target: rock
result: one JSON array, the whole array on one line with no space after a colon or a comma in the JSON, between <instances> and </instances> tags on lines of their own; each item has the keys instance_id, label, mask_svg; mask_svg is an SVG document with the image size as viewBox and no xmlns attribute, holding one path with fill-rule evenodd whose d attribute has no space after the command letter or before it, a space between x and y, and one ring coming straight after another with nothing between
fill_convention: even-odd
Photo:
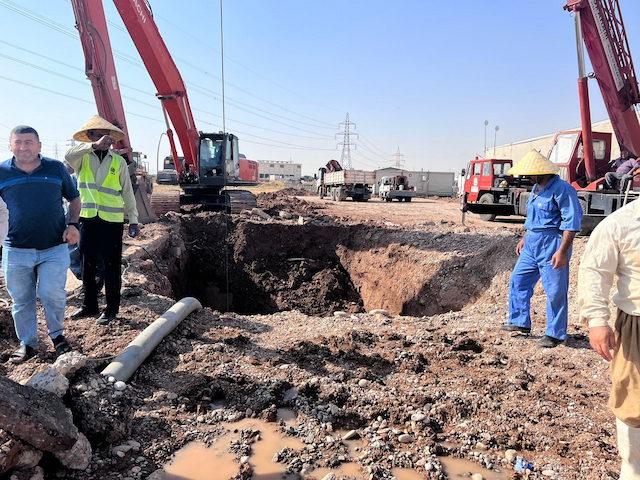
<instances>
[{"instance_id":1,"label":"rock","mask_svg":"<svg viewBox=\"0 0 640 480\"><path fill-rule=\"evenodd\" d=\"M484 480L484 478L482 474L477 473L470 476L471 480Z\"/></svg>"},{"instance_id":2,"label":"rock","mask_svg":"<svg viewBox=\"0 0 640 480\"><path fill-rule=\"evenodd\" d=\"M422 413L415 413L411 415L411 421L418 422L422 422L428 417L424 414Z\"/></svg>"},{"instance_id":3,"label":"rock","mask_svg":"<svg viewBox=\"0 0 640 480\"><path fill-rule=\"evenodd\" d=\"M140 443L134 440L128 440L127 443L129 445L136 451L140 449L141 445Z\"/></svg>"},{"instance_id":4,"label":"rock","mask_svg":"<svg viewBox=\"0 0 640 480\"><path fill-rule=\"evenodd\" d=\"M337 478L335 474L333 473L329 473L323 477L322 480L336 480Z\"/></svg>"},{"instance_id":5,"label":"rock","mask_svg":"<svg viewBox=\"0 0 640 480\"><path fill-rule=\"evenodd\" d=\"M71 351L58 357L52 366L55 369L64 376L68 376L73 374L86 365L88 357L76 351Z\"/></svg>"},{"instance_id":6,"label":"rock","mask_svg":"<svg viewBox=\"0 0 640 480\"><path fill-rule=\"evenodd\" d=\"M83 433L79 432L78 435L78 439L76 443L71 449L71 450L55 454L56 458L66 467L76 470L85 470L89 465L91 461L92 449L90 443Z\"/></svg>"},{"instance_id":7,"label":"rock","mask_svg":"<svg viewBox=\"0 0 640 480\"><path fill-rule=\"evenodd\" d=\"M133 448L131 445L127 444L124 444L113 447L112 446L111 452L112 454L116 454L117 452L121 452L125 453L129 451Z\"/></svg>"},{"instance_id":8,"label":"rock","mask_svg":"<svg viewBox=\"0 0 640 480\"><path fill-rule=\"evenodd\" d=\"M146 480L165 480L166 475L164 470L165 469L161 468L156 470L149 475Z\"/></svg>"},{"instance_id":9,"label":"rock","mask_svg":"<svg viewBox=\"0 0 640 480\"><path fill-rule=\"evenodd\" d=\"M258 216L259 217L265 220L267 220L271 219L271 216L260 209L258 208L253 208L251 211L252 215Z\"/></svg>"},{"instance_id":10,"label":"rock","mask_svg":"<svg viewBox=\"0 0 640 480\"><path fill-rule=\"evenodd\" d=\"M347 440L356 439L360 438L360 437L359 433L355 430L350 430L350 431L346 433L343 437L343 440Z\"/></svg>"},{"instance_id":11,"label":"rock","mask_svg":"<svg viewBox=\"0 0 640 480\"><path fill-rule=\"evenodd\" d=\"M293 217L293 216L290 212L284 211L280 211L279 213L279 217L283 219L292 219Z\"/></svg>"},{"instance_id":12,"label":"rock","mask_svg":"<svg viewBox=\"0 0 640 480\"><path fill-rule=\"evenodd\" d=\"M398 441L401 443L411 443L413 442L413 438L411 435L407 434L402 434L398 436Z\"/></svg>"},{"instance_id":13,"label":"rock","mask_svg":"<svg viewBox=\"0 0 640 480\"><path fill-rule=\"evenodd\" d=\"M300 216L298 218L298 224L300 225L304 225L305 223L304 217Z\"/></svg>"},{"instance_id":14,"label":"rock","mask_svg":"<svg viewBox=\"0 0 640 480\"><path fill-rule=\"evenodd\" d=\"M374 309L368 312L371 315L380 315L389 316L389 314L387 310L383 309Z\"/></svg>"},{"instance_id":15,"label":"rock","mask_svg":"<svg viewBox=\"0 0 640 480\"><path fill-rule=\"evenodd\" d=\"M127 388L127 384L125 382L121 381L118 381L114 383L114 389L117 391L122 391L126 389Z\"/></svg>"},{"instance_id":16,"label":"rock","mask_svg":"<svg viewBox=\"0 0 640 480\"><path fill-rule=\"evenodd\" d=\"M59 397L63 397L69 388L69 380L55 368L48 368L47 370L38 373L31 377L26 384L27 386L52 393Z\"/></svg>"},{"instance_id":17,"label":"rock","mask_svg":"<svg viewBox=\"0 0 640 480\"><path fill-rule=\"evenodd\" d=\"M548 469L541 471L542 475L546 476L551 477L555 475L555 472L552 470Z\"/></svg>"},{"instance_id":18,"label":"rock","mask_svg":"<svg viewBox=\"0 0 640 480\"><path fill-rule=\"evenodd\" d=\"M336 311L332 314L336 317L345 318L350 318L350 314L346 313L348 312L338 311Z\"/></svg>"},{"instance_id":19,"label":"rock","mask_svg":"<svg viewBox=\"0 0 640 480\"><path fill-rule=\"evenodd\" d=\"M371 383L369 380L365 379L361 379L360 381L359 379L358 385L363 388L367 388Z\"/></svg>"},{"instance_id":20,"label":"rock","mask_svg":"<svg viewBox=\"0 0 640 480\"><path fill-rule=\"evenodd\" d=\"M36 466L34 469L34 473L29 478L29 480L44 480L44 471L40 466Z\"/></svg>"},{"instance_id":21,"label":"rock","mask_svg":"<svg viewBox=\"0 0 640 480\"><path fill-rule=\"evenodd\" d=\"M63 452L73 447L78 440L78 430L74 424L72 415L58 396L52 393L16 383L5 377L0 376L0 417L2 421L2 428L11 435L20 439L41 450L48 451L54 453Z\"/></svg>"},{"instance_id":22,"label":"rock","mask_svg":"<svg viewBox=\"0 0 640 480\"><path fill-rule=\"evenodd\" d=\"M506 449L505 456L506 460L510 462L510 463L514 463L516 459L517 455L517 454L516 450L512 449L508 449L507 451Z\"/></svg>"}]
</instances>

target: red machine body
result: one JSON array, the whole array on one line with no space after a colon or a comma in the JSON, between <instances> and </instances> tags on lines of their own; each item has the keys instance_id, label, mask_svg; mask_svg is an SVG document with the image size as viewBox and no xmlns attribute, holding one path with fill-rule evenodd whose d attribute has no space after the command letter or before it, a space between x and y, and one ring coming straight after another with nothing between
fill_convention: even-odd
<instances>
[{"instance_id":1,"label":"red machine body","mask_svg":"<svg viewBox=\"0 0 640 480\"><path fill-rule=\"evenodd\" d=\"M174 130L181 147L185 162L174 163L183 192L179 199L181 204L199 204L229 206L231 200L228 193L223 193L228 187L257 184L257 163L239 157L238 137L226 132L212 133L197 132L184 82L159 32L148 4L144 1L114 0L115 5L157 90L156 96L161 101L173 158L179 158L174 137ZM71 0L86 59L86 70L93 87L99 114L125 131L125 139L116 147L125 154L131 151L124 112L102 3L97 0Z\"/></svg>"},{"instance_id":2,"label":"red machine body","mask_svg":"<svg viewBox=\"0 0 640 480\"><path fill-rule=\"evenodd\" d=\"M640 195L634 190L623 192L603 189L604 175L611 170L611 133L592 132L587 83L589 76L585 72L582 45L584 41L615 134L621 150L628 150L633 157L640 155L640 124L633 106L640 102L639 89L618 0L570 0L563 8L574 13L578 48L578 63L579 69L578 88L581 112L582 130L557 133L548 159L560 167L559 176L576 188L583 210L583 231L589 231L607 215ZM506 178L497 185L492 170L498 160L481 160L477 159L467 166L462 204L462 210L477 213L485 220L493 220L498 215L526 215L526 204L531 186L522 185L521 180ZM633 187L640 187L637 177L633 183ZM511 163L511 159L498 161Z\"/></svg>"}]
</instances>

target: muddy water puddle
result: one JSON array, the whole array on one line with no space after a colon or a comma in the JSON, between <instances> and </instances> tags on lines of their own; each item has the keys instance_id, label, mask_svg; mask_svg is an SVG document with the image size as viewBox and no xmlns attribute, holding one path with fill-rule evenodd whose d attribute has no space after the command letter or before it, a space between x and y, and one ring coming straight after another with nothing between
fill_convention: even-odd
<instances>
[{"instance_id":1,"label":"muddy water puddle","mask_svg":"<svg viewBox=\"0 0 640 480\"><path fill-rule=\"evenodd\" d=\"M234 454L229 451L229 442L240 439L240 431L247 428L251 428L260 431L260 440L252 444L252 450L249 462L253 469L254 476L263 480L293 480L299 477L295 475L286 475L284 464L272 462L274 454L286 447L296 450L301 450L304 445L298 439L284 436L277 430L277 424L249 418L238 422L223 424L230 433L217 439L213 444L208 447L201 443L196 442L189 444L176 453L171 463L164 467L166 480L210 480L214 478L222 480L234 477L239 471L239 465ZM296 413L290 410L279 409L277 419L289 423L296 419Z\"/></svg>"},{"instance_id":2,"label":"muddy water puddle","mask_svg":"<svg viewBox=\"0 0 640 480\"><path fill-rule=\"evenodd\" d=\"M481 474L485 480L507 480L507 475L504 473L486 469L471 461L452 457L438 457L443 466L443 470L447 474L448 478L454 479L459 478L469 478L471 474Z\"/></svg>"},{"instance_id":3,"label":"muddy water puddle","mask_svg":"<svg viewBox=\"0 0 640 480\"><path fill-rule=\"evenodd\" d=\"M239 474L239 465L235 454L229 451L230 442L240 440L240 430L249 428L260 431L260 439L251 445L252 449L248 462L253 470L253 477L262 480L295 480L301 477L297 474L286 474L286 464L273 462L274 455L285 447L298 451L304 449L304 444L298 439L285 436L277 430L277 423L268 423L262 420L248 418L237 422L223 424L229 433L217 439L209 446L196 442L191 443L175 453L172 461L164 467L166 480L226 480ZM439 457L449 478L467 478L473 473L481 473L486 480L506 480L506 476L483 468L470 461L448 457ZM351 476L359 479L363 478L363 471L358 463L346 462L335 468L319 468L310 473L309 477L319 480L332 473L338 476ZM414 470L403 468L395 468L391 470L397 480L422 480L426 478ZM362 453L364 442L358 439L344 441L353 457L357 457ZM295 421L296 415L294 411L286 409L278 409L277 419L291 425ZM341 437L347 432L337 432Z\"/></svg>"}]
</instances>

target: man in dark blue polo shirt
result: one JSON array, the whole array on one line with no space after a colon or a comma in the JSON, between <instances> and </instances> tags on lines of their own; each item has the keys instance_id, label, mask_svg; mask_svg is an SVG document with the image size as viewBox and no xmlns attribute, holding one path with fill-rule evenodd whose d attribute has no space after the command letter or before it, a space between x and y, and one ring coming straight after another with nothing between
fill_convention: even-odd
<instances>
[{"instance_id":1,"label":"man in dark blue polo shirt","mask_svg":"<svg viewBox=\"0 0 640 480\"><path fill-rule=\"evenodd\" d=\"M81 205L79 194L62 162L45 158L40 155L41 145L37 132L32 128L24 125L13 128L10 135L10 148L14 157L0 163L0 195L7 205L9 212L9 231L3 246L2 263L7 289L13 301L12 313L17 336L21 343L19 349L9 358L12 363L20 363L34 356L38 337L37 324L36 298L39 297L44 308L48 331L58 355L72 349L63 335L63 321L66 304L66 272L69 266L68 243L77 243L79 236L77 227ZM69 224L66 225L62 202L63 197L69 201Z\"/></svg>"}]
</instances>

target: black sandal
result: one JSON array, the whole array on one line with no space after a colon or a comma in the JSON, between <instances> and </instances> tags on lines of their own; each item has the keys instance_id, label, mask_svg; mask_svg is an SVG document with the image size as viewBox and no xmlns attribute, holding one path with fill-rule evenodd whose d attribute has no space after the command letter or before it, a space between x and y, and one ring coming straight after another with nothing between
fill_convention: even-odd
<instances>
[{"instance_id":1,"label":"black sandal","mask_svg":"<svg viewBox=\"0 0 640 480\"><path fill-rule=\"evenodd\" d=\"M36 355L36 352L34 348L27 345L23 344L10 356L9 361L12 363L17 364L22 363Z\"/></svg>"},{"instance_id":2,"label":"black sandal","mask_svg":"<svg viewBox=\"0 0 640 480\"><path fill-rule=\"evenodd\" d=\"M52 340L53 344L57 357L72 350L71 346L63 335L60 335L53 339Z\"/></svg>"}]
</instances>

